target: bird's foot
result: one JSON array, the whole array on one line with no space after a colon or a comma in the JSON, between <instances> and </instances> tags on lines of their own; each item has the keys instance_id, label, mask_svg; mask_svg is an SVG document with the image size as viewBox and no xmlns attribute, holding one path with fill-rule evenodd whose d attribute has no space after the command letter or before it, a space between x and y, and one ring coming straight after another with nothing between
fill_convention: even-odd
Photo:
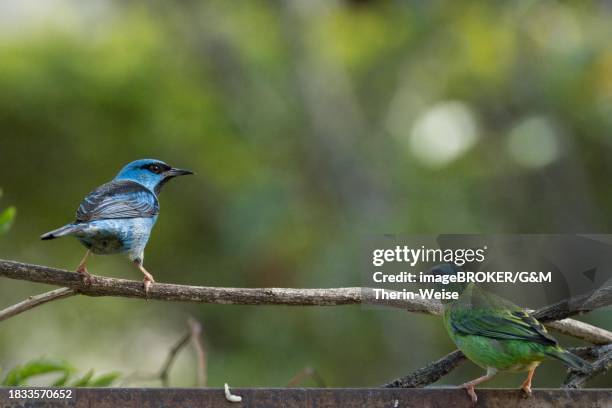
<instances>
[{"instance_id":1,"label":"bird's foot","mask_svg":"<svg viewBox=\"0 0 612 408\"><path fill-rule=\"evenodd\" d=\"M153 277L149 274L150 275L146 276L145 277L143 280L143 284L146 298L148 299L149 295L149 292L150 288L155 281L154 281Z\"/></svg>"},{"instance_id":2,"label":"bird's foot","mask_svg":"<svg viewBox=\"0 0 612 408\"><path fill-rule=\"evenodd\" d=\"M526 384L524 383L521 388L524 398L528 398L532 396L531 384Z\"/></svg>"},{"instance_id":3,"label":"bird's foot","mask_svg":"<svg viewBox=\"0 0 612 408\"><path fill-rule=\"evenodd\" d=\"M471 399L473 406L475 406L477 402L478 398L475 392L475 389L473 384L467 383L462 385L461 384L461 388L464 388L467 392Z\"/></svg>"},{"instance_id":4,"label":"bird's foot","mask_svg":"<svg viewBox=\"0 0 612 408\"><path fill-rule=\"evenodd\" d=\"M81 265L77 268L76 272L79 273L82 283L86 285L90 286L92 281L92 277L91 275L88 271L86 267Z\"/></svg>"}]
</instances>

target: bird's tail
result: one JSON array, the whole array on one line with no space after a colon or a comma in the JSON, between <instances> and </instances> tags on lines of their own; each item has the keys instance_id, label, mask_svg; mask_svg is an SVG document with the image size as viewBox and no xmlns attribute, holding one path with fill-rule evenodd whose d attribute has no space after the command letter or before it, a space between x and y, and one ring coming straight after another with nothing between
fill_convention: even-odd
<instances>
[{"instance_id":1,"label":"bird's tail","mask_svg":"<svg viewBox=\"0 0 612 408\"><path fill-rule=\"evenodd\" d=\"M558 347L546 352L547 355L561 361L569 367L576 370L583 372L588 372L592 370L591 364L574 354L564 349Z\"/></svg>"},{"instance_id":2,"label":"bird's tail","mask_svg":"<svg viewBox=\"0 0 612 408\"><path fill-rule=\"evenodd\" d=\"M75 232L79 230L79 226L74 224L67 224L67 225L41 235L41 239L44 240L48 240L58 238Z\"/></svg>"}]
</instances>

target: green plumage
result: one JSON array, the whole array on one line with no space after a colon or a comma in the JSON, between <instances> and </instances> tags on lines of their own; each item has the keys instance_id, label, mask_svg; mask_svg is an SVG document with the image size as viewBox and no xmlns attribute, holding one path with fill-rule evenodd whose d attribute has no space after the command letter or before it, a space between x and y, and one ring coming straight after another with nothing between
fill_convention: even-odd
<instances>
[{"instance_id":1,"label":"green plumage","mask_svg":"<svg viewBox=\"0 0 612 408\"><path fill-rule=\"evenodd\" d=\"M445 306L444 323L451 338L462 352L471 360L483 368L507 371L526 371L536 367L544 358L551 357L560 360L570 367L581 371L588 370L590 364L560 347L557 342L538 321L518 306L498 296L478 288L472 284L467 287L456 302Z\"/></svg>"}]
</instances>

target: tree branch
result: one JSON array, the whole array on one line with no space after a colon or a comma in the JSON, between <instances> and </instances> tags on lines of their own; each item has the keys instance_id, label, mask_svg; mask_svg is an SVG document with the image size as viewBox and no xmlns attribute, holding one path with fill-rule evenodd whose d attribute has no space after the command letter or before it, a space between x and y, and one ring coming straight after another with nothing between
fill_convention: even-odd
<instances>
[{"instance_id":1,"label":"tree branch","mask_svg":"<svg viewBox=\"0 0 612 408\"><path fill-rule=\"evenodd\" d=\"M405 376L394 380L382 386L386 388L418 388L426 386L435 382L449 373L466 360L465 356L460 350L455 350L440 359ZM583 358L596 358L597 360L592 363L594 370L588 373L582 373L575 371L570 372L564 383L564 388L581 388L589 380L597 375L601 374L612 368L612 344L585 347L576 347L568 349Z\"/></svg>"},{"instance_id":2,"label":"tree branch","mask_svg":"<svg viewBox=\"0 0 612 408\"><path fill-rule=\"evenodd\" d=\"M169 387L169 378L170 370L179 352L192 340L197 356L198 365L197 374L197 387L205 387L207 382L207 362L205 348L202 339L202 326L200 322L189 316L187 323L189 329L173 346L169 351L165 361L161 368L157 377L161 380L162 386Z\"/></svg>"},{"instance_id":3,"label":"tree branch","mask_svg":"<svg viewBox=\"0 0 612 408\"><path fill-rule=\"evenodd\" d=\"M207 384L207 355L202 336L202 324L198 321L192 318L188 318L188 323L190 330L190 337L194 346L197 356L197 387L205 387Z\"/></svg>"},{"instance_id":4,"label":"tree branch","mask_svg":"<svg viewBox=\"0 0 612 408\"><path fill-rule=\"evenodd\" d=\"M544 307L533 313L534 317L543 323L550 321L560 320L575 315L590 312L596 309L612 305L612 285L609 285L595 290L587 294L578 296L563 300L554 304Z\"/></svg>"},{"instance_id":5,"label":"tree branch","mask_svg":"<svg viewBox=\"0 0 612 408\"><path fill-rule=\"evenodd\" d=\"M612 343L612 332L580 321L569 318L557 321L550 321L545 323L546 327L556 332L578 338L593 344L600 345L608 344Z\"/></svg>"},{"instance_id":6,"label":"tree branch","mask_svg":"<svg viewBox=\"0 0 612 408\"><path fill-rule=\"evenodd\" d=\"M437 301L421 299L408 299L384 300L376 299L373 289L356 287L320 289L273 288L228 288L192 286L157 283L152 286L147 297L144 292L142 282L102 277L92 275L91 284L84 284L78 273L48 267L3 260L0 260L0 276L16 279L67 287L79 294L90 296L109 296L154 299L158 300L226 304L315 306L347 305L352 304L384 305L409 311L437 315L442 312L442 305ZM604 344L612 342L612 332L570 319L565 320L547 324L554 330L597 344ZM546 308L552 316L562 318L573 311L561 302ZM554 320L545 315L543 321ZM50 298L35 305L54 300ZM543 309L534 313L543 314ZM28 310L22 307L19 312ZM597 299L607 299L601 296ZM19 306L15 305L6 310Z\"/></svg>"},{"instance_id":7,"label":"tree branch","mask_svg":"<svg viewBox=\"0 0 612 408\"><path fill-rule=\"evenodd\" d=\"M563 386L565 388L581 388L585 385L587 381L596 376L604 373L612 368L612 344L610 344L590 349L588 354L596 358L595 362L592 362L593 370L587 373L583 373L572 370L565 379Z\"/></svg>"},{"instance_id":8,"label":"tree branch","mask_svg":"<svg viewBox=\"0 0 612 408\"><path fill-rule=\"evenodd\" d=\"M429 364L422 368L418 369L403 377L394 380L382 386L386 388L419 388L434 383L457 367L462 362L466 359L465 355L459 350L455 350L438 360Z\"/></svg>"},{"instance_id":9,"label":"tree branch","mask_svg":"<svg viewBox=\"0 0 612 408\"><path fill-rule=\"evenodd\" d=\"M61 299L72 296L76 294L74 290L69 288L61 288L30 297L28 299L8 307L0 311L0 321L2 321L33 308L54 300Z\"/></svg>"},{"instance_id":10,"label":"tree branch","mask_svg":"<svg viewBox=\"0 0 612 408\"><path fill-rule=\"evenodd\" d=\"M144 291L142 282L129 280L110 278L92 275L91 284L83 284L79 273L43 266L27 264L12 261L0 260L0 276L8 278L48 284L70 288L82 295L91 296L108 296L162 300L222 304L315 306L326 306L359 304L386 305L410 311L437 315L441 309L440 303L423 299L382 301L376 299L373 289L356 287L316 289L278 288L234 288L193 286L157 283L153 284L147 297Z\"/></svg>"},{"instance_id":11,"label":"tree branch","mask_svg":"<svg viewBox=\"0 0 612 408\"><path fill-rule=\"evenodd\" d=\"M179 352L189 341L191 337L191 332L187 332L175 343L169 351L166 360L161 368L158 376L161 381L163 387L169 387L169 376L170 370Z\"/></svg>"},{"instance_id":12,"label":"tree branch","mask_svg":"<svg viewBox=\"0 0 612 408\"><path fill-rule=\"evenodd\" d=\"M49 267L4 260L0 260L0 277L48 284L65 287L60 289L36 296L0 312L0 320L4 319L49 301L78 294L89 296L108 296L191 302L222 304L316 306L327 306L356 304L385 305L410 311L436 315L441 314L442 306L439 302L417 298L413 299L380 300L376 299L374 289L357 287L317 289L275 288L236 288L208 287L155 283L150 289L148 296L144 292L142 282L96 276L92 276L91 283L85 284L78 273ZM596 344L606 344L612 342L612 332L581 322L566 318L579 313L583 313L612 304L612 286L606 286L586 295L562 301L535 311L533 315L553 329L565 334L571 335ZM435 382L452 370L466 358L458 349L445 357L406 376L391 382L384 387L420 387ZM600 373L608 369L611 357L602 357ZM187 341L184 336L179 343ZM181 344L178 349L185 345Z\"/></svg>"}]
</instances>

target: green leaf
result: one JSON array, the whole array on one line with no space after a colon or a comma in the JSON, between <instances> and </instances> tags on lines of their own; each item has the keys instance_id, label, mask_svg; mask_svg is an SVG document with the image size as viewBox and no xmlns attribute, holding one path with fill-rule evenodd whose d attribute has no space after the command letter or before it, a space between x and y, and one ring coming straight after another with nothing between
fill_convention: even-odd
<instances>
[{"instance_id":1,"label":"green leaf","mask_svg":"<svg viewBox=\"0 0 612 408\"><path fill-rule=\"evenodd\" d=\"M106 387L110 386L113 382L121 376L121 372L112 372L110 373L101 375L90 381L88 385L92 387Z\"/></svg>"},{"instance_id":2,"label":"green leaf","mask_svg":"<svg viewBox=\"0 0 612 408\"><path fill-rule=\"evenodd\" d=\"M17 212L15 207L10 207L1 212L0 213L0 234L5 233L9 229L12 224Z\"/></svg>"},{"instance_id":3,"label":"green leaf","mask_svg":"<svg viewBox=\"0 0 612 408\"><path fill-rule=\"evenodd\" d=\"M9 386L14 386L27 384L27 380L32 377L57 372L62 373L66 376L69 376L74 370L70 364L64 361L44 358L39 359L28 362L23 365L17 366L10 370L2 382L2 385ZM61 381L63 378L62 376L57 382Z\"/></svg>"},{"instance_id":4,"label":"green leaf","mask_svg":"<svg viewBox=\"0 0 612 408\"><path fill-rule=\"evenodd\" d=\"M75 381L72 385L74 387L85 387L89 385L89 382L93 376L95 370L91 369L84 375L80 378Z\"/></svg>"},{"instance_id":5,"label":"green leaf","mask_svg":"<svg viewBox=\"0 0 612 408\"><path fill-rule=\"evenodd\" d=\"M54 381L52 385L55 387L60 387L65 386L72 373L67 371L60 377L55 381Z\"/></svg>"}]
</instances>

